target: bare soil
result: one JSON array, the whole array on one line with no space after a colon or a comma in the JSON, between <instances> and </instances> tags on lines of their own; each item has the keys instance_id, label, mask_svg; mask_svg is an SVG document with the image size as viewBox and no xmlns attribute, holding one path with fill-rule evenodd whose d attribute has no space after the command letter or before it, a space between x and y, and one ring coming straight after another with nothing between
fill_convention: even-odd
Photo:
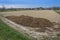
<instances>
[{"instance_id":1,"label":"bare soil","mask_svg":"<svg viewBox=\"0 0 60 40\"><path fill-rule=\"evenodd\" d=\"M39 18L27 16L22 15L20 16L9 16L5 17L8 18L10 20L14 21L14 22L23 26L26 27L38 28L40 28L35 30L35 31L44 32L47 30L51 32L53 31L49 29L47 28L53 28L55 30L59 30L60 28L60 27L58 28L56 28L52 27L58 23L53 22L55 23L49 21L48 19L43 18Z\"/></svg>"}]
</instances>

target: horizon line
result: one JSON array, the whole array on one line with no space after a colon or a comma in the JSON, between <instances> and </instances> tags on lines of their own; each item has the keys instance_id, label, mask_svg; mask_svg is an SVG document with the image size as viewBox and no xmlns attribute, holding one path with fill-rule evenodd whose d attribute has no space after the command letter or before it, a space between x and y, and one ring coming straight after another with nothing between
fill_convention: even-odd
<instances>
[{"instance_id":1,"label":"horizon line","mask_svg":"<svg viewBox=\"0 0 60 40\"><path fill-rule=\"evenodd\" d=\"M19 4L0 4L0 8L4 7L7 8L31 8L42 7L48 8L49 7L60 7L60 6L40 6L36 5L38 6L33 5L29 5Z\"/></svg>"}]
</instances>

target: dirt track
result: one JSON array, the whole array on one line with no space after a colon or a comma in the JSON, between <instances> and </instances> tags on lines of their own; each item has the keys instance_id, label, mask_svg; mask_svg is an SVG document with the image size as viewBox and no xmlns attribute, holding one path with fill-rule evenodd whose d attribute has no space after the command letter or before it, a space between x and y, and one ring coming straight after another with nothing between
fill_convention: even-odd
<instances>
[{"instance_id":1,"label":"dirt track","mask_svg":"<svg viewBox=\"0 0 60 40\"><path fill-rule=\"evenodd\" d=\"M6 16L15 15L15 16L26 15L30 16L35 17L45 18L53 22L57 22L58 23L59 22L60 24L60 15L55 12L52 10L29 10L25 11L18 11L6 12L1 13Z\"/></svg>"}]
</instances>

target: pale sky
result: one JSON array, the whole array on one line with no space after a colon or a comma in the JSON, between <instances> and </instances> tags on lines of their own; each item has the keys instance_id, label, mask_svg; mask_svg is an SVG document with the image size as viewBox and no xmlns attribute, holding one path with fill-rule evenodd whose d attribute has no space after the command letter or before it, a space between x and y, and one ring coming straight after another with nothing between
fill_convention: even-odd
<instances>
[{"instance_id":1,"label":"pale sky","mask_svg":"<svg viewBox=\"0 0 60 40\"><path fill-rule=\"evenodd\" d=\"M7 7L12 7L10 6L15 7L51 7L56 6L60 6L60 0L0 0L0 6L1 8L3 4L4 5Z\"/></svg>"}]
</instances>

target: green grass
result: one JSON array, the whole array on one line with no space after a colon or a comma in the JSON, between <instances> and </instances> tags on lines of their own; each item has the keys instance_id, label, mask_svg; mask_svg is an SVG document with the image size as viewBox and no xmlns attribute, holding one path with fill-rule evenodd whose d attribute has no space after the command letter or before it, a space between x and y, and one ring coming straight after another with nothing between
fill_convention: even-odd
<instances>
[{"instance_id":1,"label":"green grass","mask_svg":"<svg viewBox=\"0 0 60 40\"><path fill-rule=\"evenodd\" d=\"M21 33L20 33L8 26L4 23L1 21L0 22L0 40L31 40L26 36L25 36Z\"/></svg>"},{"instance_id":2,"label":"green grass","mask_svg":"<svg viewBox=\"0 0 60 40\"><path fill-rule=\"evenodd\" d=\"M57 36L53 38L51 37L43 37L45 38L41 40L60 40L60 33L56 35Z\"/></svg>"},{"instance_id":3,"label":"green grass","mask_svg":"<svg viewBox=\"0 0 60 40\"><path fill-rule=\"evenodd\" d=\"M56 12L59 14L60 14L60 10L53 10Z\"/></svg>"}]
</instances>

